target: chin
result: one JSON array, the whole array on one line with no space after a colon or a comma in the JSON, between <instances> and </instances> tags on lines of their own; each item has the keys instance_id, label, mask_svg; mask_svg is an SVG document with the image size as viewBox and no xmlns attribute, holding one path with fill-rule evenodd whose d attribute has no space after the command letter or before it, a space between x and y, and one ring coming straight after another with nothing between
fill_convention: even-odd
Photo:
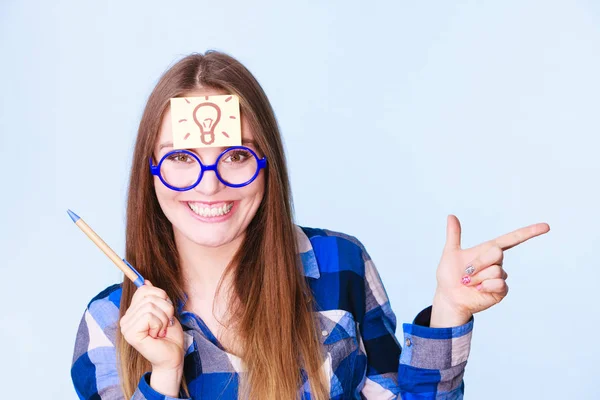
<instances>
[{"instance_id":1,"label":"chin","mask_svg":"<svg viewBox=\"0 0 600 400\"><path fill-rule=\"evenodd\" d=\"M208 227L204 229L196 227L192 229L179 230L179 234L184 237L189 241L199 246L217 248L228 244L237 239L237 235L233 235L227 228L224 233L219 230L212 227Z\"/></svg>"},{"instance_id":2,"label":"chin","mask_svg":"<svg viewBox=\"0 0 600 400\"><path fill-rule=\"evenodd\" d=\"M219 237L210 237L200 236L198 237L190 237L189 239L196 244L200 246L206 247L217 248L227 244L233 240L231 238Z\"/></svg>"}]
</instances>

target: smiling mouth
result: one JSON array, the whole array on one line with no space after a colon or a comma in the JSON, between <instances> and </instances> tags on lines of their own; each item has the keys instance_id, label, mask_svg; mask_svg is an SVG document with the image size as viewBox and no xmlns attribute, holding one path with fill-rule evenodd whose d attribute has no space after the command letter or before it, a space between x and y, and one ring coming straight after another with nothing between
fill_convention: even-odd
<instances>
[{"instance_id":1,"label":"smiling mouth","mask_svg":"<svg viewBox=\"0 0 600 400\"><path fill-rule=\"evenodd\" d=\"M202 217L208 218L209 217L215 217L222 216L228 214L231 210L234 204L233 202L228 203L224 203L218 206L208 207L201 205L201 203L188 202L187 204L190 209L196 214Z\"/></svg>"}]
</instances>

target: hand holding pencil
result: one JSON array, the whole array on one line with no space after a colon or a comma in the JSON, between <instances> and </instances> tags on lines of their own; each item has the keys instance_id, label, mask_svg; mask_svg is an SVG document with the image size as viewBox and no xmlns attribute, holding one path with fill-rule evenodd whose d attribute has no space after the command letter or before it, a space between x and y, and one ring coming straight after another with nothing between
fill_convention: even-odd
<instances>
[{"instance_id":1,"label":"hand holding pencil","mask_svg":"<svg viewBox=\"0 0 600 400\"><path fill-rule=\"evenodd\" d=\"M130 263L120 257L74 212L67 210L69 215L73 221L113 262L138 288L133 296L129 307L120 321L120 328L124 339L152 364L152 372L150 380L150 386L157 391L172 397L179 397L179 391L183 374L184 354L184 340L182 326L174 316L175 310L172 302L165 291L152 285L150 281L144 279Z\"/></svg>"}]
</instances>

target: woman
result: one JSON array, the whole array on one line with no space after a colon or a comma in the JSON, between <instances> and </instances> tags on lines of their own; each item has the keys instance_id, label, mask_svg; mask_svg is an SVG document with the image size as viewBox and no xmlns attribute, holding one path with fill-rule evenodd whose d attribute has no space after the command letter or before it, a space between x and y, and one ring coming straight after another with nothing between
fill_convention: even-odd
<instances>
[{"instance_id":1,"label":"woman","mask_svg":"<svg viewBox=\"0 0 600 400\"><path fill-rule=\"evenodd\" d=\"M376 268L362 245L353 237L330 231L297 227L293 224L290 191L282 143L273 111L260 85L240 62L219 52L186 56L164 74L149 98L140 125L133 158L127 208L126 257L147 280L138 290L129 280L105 289L90 302L78 330L72 369L73 382L80 399L155 399L188 398L316 399L463 398L462 378L470 347L473 314L497 303L507 294L506 275L502 267L502 251L549 230L546 224L533 225L467 250L460 249L460 224L454 215L448 218L447 242L437 273L438 286L431 306L419 314L413 324L404 324L403 352L394 334L396 321ZM243 147L234 149L208 148L174 150L169 98L236 94L240 100ZM176 185L158 165L162 162L217 164L217 171L206 171L195 186ZM223 178L228 167L247 170L245 178L233 183Z\"/></svg>"}]
</instances>

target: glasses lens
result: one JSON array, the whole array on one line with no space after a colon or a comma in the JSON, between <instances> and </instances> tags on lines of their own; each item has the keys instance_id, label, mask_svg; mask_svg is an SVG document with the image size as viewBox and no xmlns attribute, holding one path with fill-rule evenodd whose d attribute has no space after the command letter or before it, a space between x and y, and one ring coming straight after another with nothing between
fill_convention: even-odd
<instances>
[{"instance_id":1,"label":"glasses lens","mask_svg":"<svg viewBox=\"0 0 600 400\"><path fill-rule=\"evenodd\" d=\"M160 173L163 179L170 185L177 188L185 188L194 184L197 180L201 171L201 167L198 161L188 153L182 152L175 152L168 155L163 161L160 168Z\"/></svg>"},{"instance_id":2,"label":"glasses lens","mask_svg":"<svg viewBox=\"0 0 600 400\"><path fill-rule=\"evenodd\" d=\"M226 151L220 159L217 167L220 177L225 181L230 184L238 185L246 183L252 179L256 173L258 168L258 161L251 152L245 149L234 148Z\"/></svg>"}]
</instances>

